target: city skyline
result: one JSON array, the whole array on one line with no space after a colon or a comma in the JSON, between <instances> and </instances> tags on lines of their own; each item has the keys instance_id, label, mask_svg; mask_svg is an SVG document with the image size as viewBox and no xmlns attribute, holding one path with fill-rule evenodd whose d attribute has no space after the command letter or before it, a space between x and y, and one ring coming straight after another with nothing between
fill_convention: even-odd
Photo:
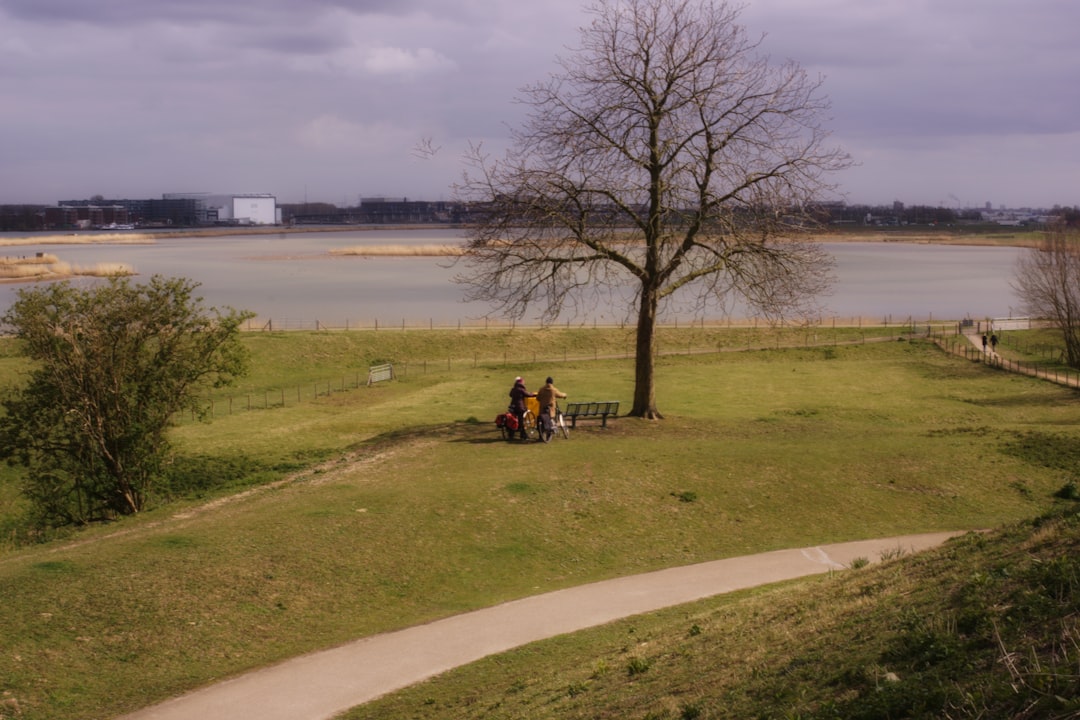
<instances>
[{"instance_id":1,"label":"city skyline","mask_svg":"<svg viewBox=\"0 0 1080 720\"><path fill-rule=\"evenodd\" d=\"M8 31L0 42L0 203L48 204L73 197L154 197L182 191L270 193L282 203L323 202L351 206L362 196L449 201L470 142L498 156L524 109L513 101L521 86L546 79L588 18L578 0L555 0L542 6L499 0L477 0L459 9L429 0L259 0L221 5L210 0L109 0L91 5L75 0L0 0L0 19ZM1080 97L1069 91L1079 54L1070 38L1080 7L1069 0L942 0L936 2L832 0L811 5L798 0L757 0L746 4L739 20L777 63L790 58L824 79L823 92L830 97L833 141L850 153L858 165L834 177L847 203L862 205L908 204L958 208L1076 206L1080 201Z\"/></svg>"}]
</instances>

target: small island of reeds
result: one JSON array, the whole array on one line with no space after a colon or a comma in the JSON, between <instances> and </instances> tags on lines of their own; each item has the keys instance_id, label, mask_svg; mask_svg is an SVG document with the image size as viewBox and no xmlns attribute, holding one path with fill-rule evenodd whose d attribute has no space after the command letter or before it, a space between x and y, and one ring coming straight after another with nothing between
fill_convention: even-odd
<instances>
[{"instance_id":1,"label":"small island of reeds","mask_svg":"<svg viewBox=\"0 0 1080 720\"><path fill-rule=\"evenodd\" d=\"M333 249L329 251L331 255L338 256L399 256L422 257L448 257L464 255L465 250L463 246L450 244L420 244L416 245L404 244L392 244L390 245L379 245L357 246Z\"/></svg>"},{"instance_id":2,"label":"small island of reeds","mask_svg":"<svg viewBox=\"0 0 1080 720\"><path fill-rule=\"evenodd\" d=\"M57 256L47 253L39 253L30 257L8 257L0 256L0 281L6 282L56 280L79 276L105 277L136 274L132 267L123 263L100 263L90 266L77 266L60 260Z\"/></svg>"}]
</instances>

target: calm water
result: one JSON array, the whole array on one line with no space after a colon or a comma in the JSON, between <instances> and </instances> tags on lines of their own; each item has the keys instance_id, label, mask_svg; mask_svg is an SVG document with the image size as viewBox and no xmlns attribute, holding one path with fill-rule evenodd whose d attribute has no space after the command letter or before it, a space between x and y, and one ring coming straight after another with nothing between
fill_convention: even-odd
<instances>
[{"instance_id":1,"label":"calm water","mask_svg":"<svg viewBox=\"0 0 1080 720\"><path fill-rule=\"evenodd\" d=\"M272 320L276 326L353 325L442 325L474 322L489 310L486 306L462 302L463 288L451 281L455 273L447 258L386 257L382 258L330 257L328 250L363 245L447 243L460 240L461 235L448 229L339 232L161 239L154 245L36 245L0 247L0 255L17 256L49 251L70 264L89 266L99 263L127 263L145 278L153 273L190 278L202 284L199 291L208 305L238 307L256 312L261 320ZM837 261L835 294L825 299L827 318L869 317L894 321L998 317L1022 314L1010 283L1019 249L882 243L840 243L826 245ZM570 318L575 323L624 321L626 308L600 305L584 317ZM8 308L21 284L0 283L0 310ZM663 320L690 321L695 314L669 307ZM715 308L706 314L707 319L721 319L722 312Z\"/></svg>"}]
</instances>

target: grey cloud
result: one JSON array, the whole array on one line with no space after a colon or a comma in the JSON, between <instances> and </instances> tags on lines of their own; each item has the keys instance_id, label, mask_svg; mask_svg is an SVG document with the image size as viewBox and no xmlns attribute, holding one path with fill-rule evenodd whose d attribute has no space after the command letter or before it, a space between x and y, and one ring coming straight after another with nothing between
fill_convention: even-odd
<instances>
[{"instance_id":1,"label":"grey cloud","mask_svg":"<svg viewBox=\"0 0 1080 720\"><path fill-rule=\"evenodd\" d=\"M331 8L336 8L359 14L380 14L399 15L409 11L416 3L404 0L260 0L0 0L0 9L12 17L30 22L48 22L52 23L75 22L106 26L124 26L153 22L169 22L181 24L212 22L266 24L287 16L304 18Z\"/></svg>"},{"instance_id":2,"label":"grey cloud","mask_svg":"<svg viewBox=\"0 0 1080 720\"><path fill-rule=\"evenodd\" d=\"M1062 133L1080 130L1080 94L1052 90L1074 86L1075 54L1074 28L1080 23L1080 4L1066 0L1032 0L1021 4L1007 0L944 0L920 7L908 2L833 2L828 13L821 12L821 6L802 3L776 11L787 2L762 0L745 13L753 27L768 32L763 46L770 54L790 57L826 77L824 91L832 98L839 128L860 134L923 135Z\"/></svg>"},{"instance_id":3,"label":"grey cloud","mask_svg":"<svg viewBox=\"0 0 1080 720\"><path fill-rule=\"evenodd\" d=\"M270 191L289 202L304 191L334 202L355 192L438 197L460 176L459 160L468 141L499 149L524 110L512 102L520 87L544 79L587 19L579 9L587 0L547 0L543 5L512 0L190 0L0 0L0 63L0 202L46 200L96 193L146 195L179 190ZM1007 147L1011 170L996 197L1007 199L1009 185L1027 193L1070 170L1059 149L1080 146L1080 95L1073 90L1076 52L1072 36L1080 18L1077 0L752 0L741 17L751 34L766 33L762 49L778 61L789 57L825 79L823 91L833 99L833 136L867 156L856 186L912 202L925 188L948 167L986 167L990 147ZM442 146L439 162L417 163L410 151L423 136ZM1079 200L1045 193L1048 201L1074 204ZM965 194L957 182L948 191Z\"/></svg>"},{"instance_id":4,"label":"grey cloud","mask_svg":"<svg viewBox=\"0 0 1080 720\"><path fill-rule=\"evenodd\" d=\"M271 28L266 30L258 29L238 32L235 36L237 42L246 47L256 48L267 51L303 55L321 55L342 47L347 44L348 39L342 32L330 32L314 29L292 29L284 30Z\"/></svg>"}]
</instances>

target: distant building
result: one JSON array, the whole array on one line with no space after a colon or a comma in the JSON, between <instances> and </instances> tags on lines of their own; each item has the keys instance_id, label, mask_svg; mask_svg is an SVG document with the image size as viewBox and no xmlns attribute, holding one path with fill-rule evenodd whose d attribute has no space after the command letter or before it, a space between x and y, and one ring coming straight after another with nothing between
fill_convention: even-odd
<instances>
[{"instance_id":1,"label":"distant building","mask_svg":"<svg viewBox=\"0 0 1080 720\"><path fill-rule=\"evenodd\" d=\"M129 213L125 205L112 201L99 201L92 204L88 201L83 203L62 203L55 207L46 207L43 211L43 224L45 229L88 229L129 224Z\"/></svg>"},{"instance_id":2,"label":"distant building","mask_svg":"<svg viewBox=\"0 0 1080 720\"><path fill-rule=\"evenodd\" d=\"M171 193L163 196L168 199L180 199L191 200L196 204L197 224L273 225L281 223L281 214L276 201L276 197L270 194L227 194L223 195L206 193Z\"/></svg>"},{"instance_id":3,"label":"distant building","mask_svg":"<svg viewBox=\"0 0 1080 720\"><path fill-rule=\"evenodd\" d=\"M281 215L275 196L268 194L234 194L218 195L206 193L174 193L163 196L168 199L189 199L196 202L199 224L273 225L281 223Z\"/></svg>"},{"instance_id":4,"label":"distant building","mask_svg":"<svg viewBox=\"0 0 1080 720\"><path fill-rule=\"evenodd\" d=\"M357 213L365 223L405 224L410 223L446 223L458 221L461 209L459 204L446 202L410 201L406 198L367 197L361 198Z\"/></svg>"},{"instance_id":5,"label":"distant building","mask_svg":"<svg viewBox=\"0 0 1080 720\"><path fill-rule=\"evenodd\" d=\"M281 224L281 215L274 196L267 194L214 195L207 193L169 193L158 199L126 199L106 200L98 197L88 200L67 200L59 202L57 207L47 207L42 210L42 229L80 229L132 224L142 227L185 227L220 224L253 225L266 225Z\"/></svg>"},{"instance_id":6,"label":"distant building","mask_svg":"<svg viewBox=\"0 0 1080 720\"><path fill-rule=\"evenodd\" d=\"M114 220L118 224L129 223L147 227L191 226L198 223L198 213L195 201L180 199L110 199L112 200L94 199L90 200L65 200L58 203L59 208L89 208L101 206L109 206L121 208L126 212L127 220ZM66 215L58 214L54 208L45 208L46 229L55 229L79 226L68 221ZM58 224L53 222L54 217L64 218Z\"/></svg>"}]
</instances>

